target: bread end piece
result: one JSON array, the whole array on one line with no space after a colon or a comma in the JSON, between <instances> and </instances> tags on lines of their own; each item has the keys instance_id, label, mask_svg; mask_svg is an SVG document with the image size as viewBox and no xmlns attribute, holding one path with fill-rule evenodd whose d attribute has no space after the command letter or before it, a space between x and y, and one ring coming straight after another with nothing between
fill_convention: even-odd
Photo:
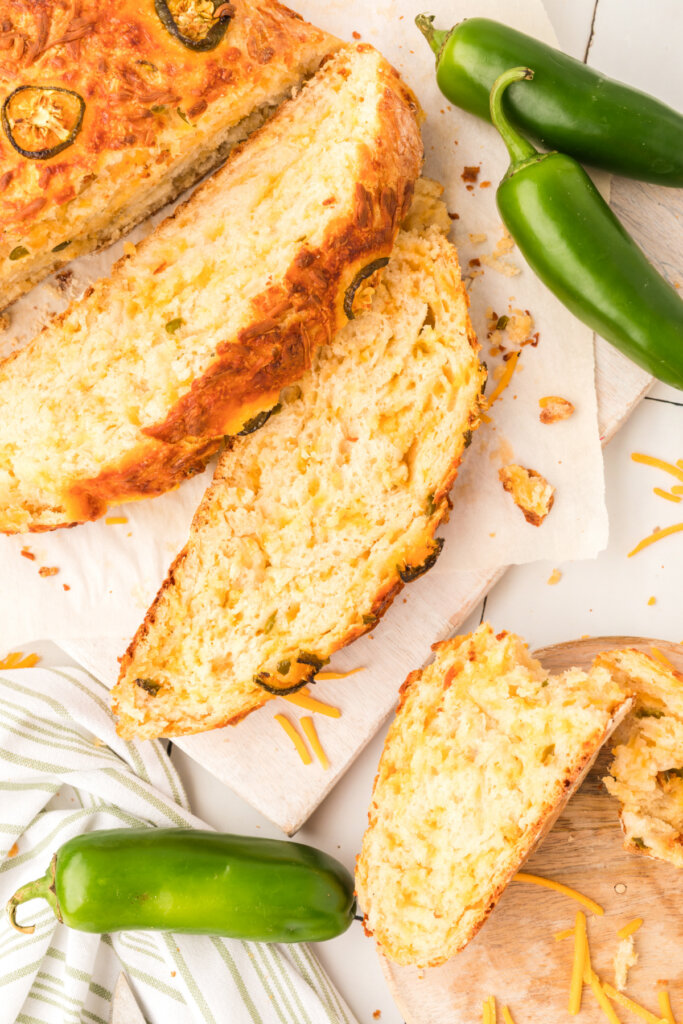
<instances>
[{"instance_id":1,"label":"bread end piece","mask_svg":"<svg viewBox=\"0 0 683 1024\"><path fill-rule=\"evenodd\" d=\"M607 790L621 802L620 818L625 848L631 852L661 860L683 867L683 675L672 666L668 667L646 653L632 648L600 654L595 663L608 671L625 687L631 688L635 694L635 709L616 734L610 773L604 780Z\"/></svg>"}]
</instances>

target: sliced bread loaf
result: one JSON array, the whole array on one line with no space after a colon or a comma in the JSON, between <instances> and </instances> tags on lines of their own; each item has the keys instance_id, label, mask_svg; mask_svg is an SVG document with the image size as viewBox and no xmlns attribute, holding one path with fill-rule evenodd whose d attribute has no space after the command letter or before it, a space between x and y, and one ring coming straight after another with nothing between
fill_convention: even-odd
<instances>
[{"instance_id":1,"label":"sliced bread loaf","mask_svg":"<svg viewBox=\"0 0 683 1024\"><path fill-rule=\"evenodd\" d=\"M195 517L189 542L171 567L169 575L126 654L113 698L122 736L146 737L196 732L232 722L264 703L270 691L291 691L313 677L331 653L373 627L400 587L433 564L441 546L433 534L449 509L448 495L464 448L477 421L484 372L479 363L455 250L444 236L450 222L433 183L419 182L415 207L397 240L391 260L364 313L343 328L296 389L283 396L280 409L256 434L235 440L221 457L215 477Z\"/></svg>"},{"instance_id":2,"label":"sliced bread loaf","mask_svg":"<svg viewBox=\"0 0 683 1024\"><path fill-rule=\"evenodd\" d=\"M226 165L193 194L192 198L116 266L110 279L102 280L36 336L32 343L0 364L0 407L11 412L0 419L0 531L11 532L53 528L99 517L110 503L163 493L201 467L227 434L235 434L276 403L282 387L302 377L314 353L353 313L353 301L388 256L400 223L409 206L422 155L416 103L394 69L370 46L354 45L339 51L270 121L232 154Z\"/></svg>"},{"instance_id":3,"label":"sliced bread loaf","mask_svg":"<svg viewBox=\"0 0 683 1024\"><path fill-rule=\"evenodd\" d=\"M683 867L683 674L637 649L605 652L595 662L611 672L623 685L635 692L635 708L616 733L610 775L604 781L608 791L621 802L620 816L626 849Z\"/></svg>"},{"instance_id":4,"label":"sliced bread loaf","mask_svg":"<svg viewBox=\"0 0 683 1024\"><path fill-rule=\"evenodd\" d=\"M411 673L402 687L399 706L381 757L356 875L357 892L368 932L374 935L381 953L399 964L438 966L464 947L484 923L504 889L582 779L603 743L632 703L604 667L587 674L575 668L553 678L528 653L526 646L516 635L494 632L486 623L475 632L437 645L435 661L423 670Z\"/></svg>"},{"instance_id":5,"label":"sliced bread loaf","mask_svg":"<svg viewBox=\"0 0 683 1024\"><path fill-rule=\"evenodd\" d=\"M0 310L38 281L73 258L113 241L223 161L232 145L245 138L318 67L322 59L341 44L273 0L144 0L64 2L60 0L13 0L0 6L0 241Z\"/></svg>"}]
</instances>

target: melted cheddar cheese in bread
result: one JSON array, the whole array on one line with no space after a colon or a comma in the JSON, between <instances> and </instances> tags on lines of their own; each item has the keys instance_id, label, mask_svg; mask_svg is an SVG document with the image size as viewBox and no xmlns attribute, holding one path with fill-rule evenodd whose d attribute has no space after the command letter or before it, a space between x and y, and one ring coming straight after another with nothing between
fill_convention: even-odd
<instances>
[{"instance_id":1,"label":"melted cheddar cheese in bread","mask_svg":"<svg viewBox=\"0 0 683 1024\"><path fill-rule=\"evenodd\" d=\"M586 673L575 668L552 677L528 653L525 643L511 633L495 634L486 623L475 632L437 645L434 663L408 676L380 761L356 875L357 892L368 932L374 935L381 953L399 964L438 966L465 946L484 923L504 889L551 824L589 768L604 741L632 703L605 667Z\"/></svg>"},{"instance_id":2,"label":"melted cheddar cheese in bread","mask_svg":"<svg viewBox=\"0 0 683 1024\"><path fill-rule=\"evenodd\" d=\"M620 817L627 850L683 866L683 674L646 653L632 649L604 653L595 662L606 668L635 693L635 709L616 734L610 774L604 781L608 791L621 802Z\"/></svg>"},{"instance_id":3,"label":"melted cheddar cheese in bread","mask_svg":"<svg viewBox=\"0 0 683 1024\"><path fill-rule=\"evenodd\" d=\"M372 47L352 44L331 57L301 91L232 154L226 164L114 268L111 278L101 280L40 332L26 348L0 363L0 406L13 412L0 420L0 532L48 529L97 518L109 504L158 494L176 486L204 464L227 436L255 428L276 404L281 389L303 376L316 352L350 318L387 261L399 226L409 207L422 156L417 103L394 69Z\"/></svg>"},{"instance_id":4,"label":"melted cheddar cheese in bread","mask_svg":"<svg viewBox=\"0 0 683 1024\"><path fill-rule=\"evenodd\" d=\"M224 160L230 148L253 130L340 45L336 39L310 25L273 0L115 0L0 0L0 309L68 260L114 240Z\"/></svg>"},{"instance_id":5,"label":"melted cheddar cheese in bread","mask_svg":"<svg viewBox=\"0 0 683 1024\"><path fill-rule=\"evenodd\" d=\"M455 249L444 236L451 224L434 182L419 181L414 205L381 280L361 298L366 308L323 349L298 388L285 391L278 410L258 432L236 440L220 458L215 478L196 514L190 536L123 660L113 699L121 735L142 737L188 733L231 723L264 703L272 692L290 693L315 676L331 653L372 628L402 586L433 566L442 544L433 535L449 511L448 493L478 417L484 372L480 365Z\"/></svg>"}]
</instances>

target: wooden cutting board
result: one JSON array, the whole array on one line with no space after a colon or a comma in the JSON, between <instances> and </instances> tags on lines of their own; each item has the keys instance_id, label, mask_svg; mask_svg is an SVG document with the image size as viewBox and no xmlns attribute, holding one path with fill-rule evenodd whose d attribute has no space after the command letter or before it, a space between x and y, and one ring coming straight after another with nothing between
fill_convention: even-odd
<instances>
[{"instance_id":1,"label":"wooden cutting board","mask_svg":"<svg viewBox=\"0 0 683 1024\"><path fill-rule=\"evenodd\" d=\"M592 965L603 980L614 983L612 960L618 943L616 931L637 916L645 919L634 940L639 963L630 971L625 993L658 1016L657 988L666 979L676 1020L683 1020L683 872L673 866L624 851L616 801L608 795L601 781L610 761L609 749L603 751L587 778L540 847L527 862L523 870L563 882L599 902L606 912L602 918L587 912ZM397 966L382 958L382 966L393 995L408 1024L475 1024L482 1019L482 1000L495 995L500 1022L502 1006L508 1004L516 1024L557 1024L574 1019L581 1024L604 1024L605 1019L592 993L584 990L580 1015L571 1019L567 1007L573 955L572 938L556 941L554 934L573 926L578 904L563 895L526 883L512 882L487 923L466 949L441 967L422 970ZM546 668L557 673L575 664L586 669L598 652L625 645L647 649L653 644L683 672L683 646L662 641L630 637L604 637L559 644L534 652ZM616 1007L620 1022L637 1021L630 1011Z\"/></svg>"}]
</instances>

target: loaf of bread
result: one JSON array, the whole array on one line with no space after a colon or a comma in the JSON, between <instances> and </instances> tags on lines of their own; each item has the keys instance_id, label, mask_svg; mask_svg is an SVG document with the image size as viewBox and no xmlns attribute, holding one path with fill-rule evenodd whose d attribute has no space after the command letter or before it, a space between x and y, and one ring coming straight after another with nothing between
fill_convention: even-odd
<instances>
[{"instance_id":1,"label":"loaf of bread","mask_svg":"<svg viewBox=\"0 0 683 1024\"><path fill-rule=\"evenodd\" d=\"M86 0L74 4L56 0L14 0L0 4L0 309L65 262L113 241L225 160L230 148L256 128L340 42L310 25L273 0L118 0L114 3Z\"/></svg>"},{"instance_id":2,"label":"loaf of bread","mask_svg":"<svg viewBox=\"0 0 683 1024\"><path fill-rule=\"evenodd\" d=\"M604 780L608 791L621 802L620 816L626 849L683 867L683 675L647 654L633 649L607 652L597 658L596 663L611 672L618 681L635 692L635 708L616 733L610 775Z\"/></svg>"},{"instance_id":3,"label":"loaf of bread","mask_svg":"<svg viewBox=\"0 0 683 1024\"><path fill-rule=\"evenodd\" d=\"M455 250L444 236L450 222L434 184L421 181L407 230L400 231L391 260L364 313L342 329L298 387L284 394L278 410L256 434L236 439L220 459L216 475L195 517L190 537L124 657L113 698L121 735L140 738L196 732L233 722L265 702L271 692L291 692L311 679L333 652L373 627L400 588L432 565L441 547L433 535L449 509L449 494L463 450L477 421L484 372L479 363Z\"/></svg>"},{"instance_id":4,"label":"loaf of bread","mask_svg":"<svg viewBox=\"0 0 683 1024\"><path fill-rule=\"evenodd\" d=\"M99 517L108 504L163 493L203 466L225 436L251 429L277 402L281 388L301 378L315 353L346 322L388 257L400 222L408 210L422 155L417 103L391 66L370 46L352 45L330 58L302 90L232 154L226 164L115 268L110 278L99 282L33 339L31 345L0 363L0 406L13 412L0 418L0 532L50 529Z\"/></svg>"},{"instance_id":5,"label":"loaf of bread","mask_svg":"<svg viewBox=\"0 0 683 1024\"><path fill-rule=\"evenodd\" d=\"M505 632L495 635L486 623L475 632L437 645L435 661L423 670L411 673L402 687L397 715L388 733L375 782L367 829L357 864L356 887L367 931L373 935L382 954L401 965L433 966L444 962L468 943L488 918L503 890L555 818L592 763L601 745L632 704L606 668L596 668L587 674L575 668L552 677L529 654L521 639Z\"/></svg>"}]
</instances>

